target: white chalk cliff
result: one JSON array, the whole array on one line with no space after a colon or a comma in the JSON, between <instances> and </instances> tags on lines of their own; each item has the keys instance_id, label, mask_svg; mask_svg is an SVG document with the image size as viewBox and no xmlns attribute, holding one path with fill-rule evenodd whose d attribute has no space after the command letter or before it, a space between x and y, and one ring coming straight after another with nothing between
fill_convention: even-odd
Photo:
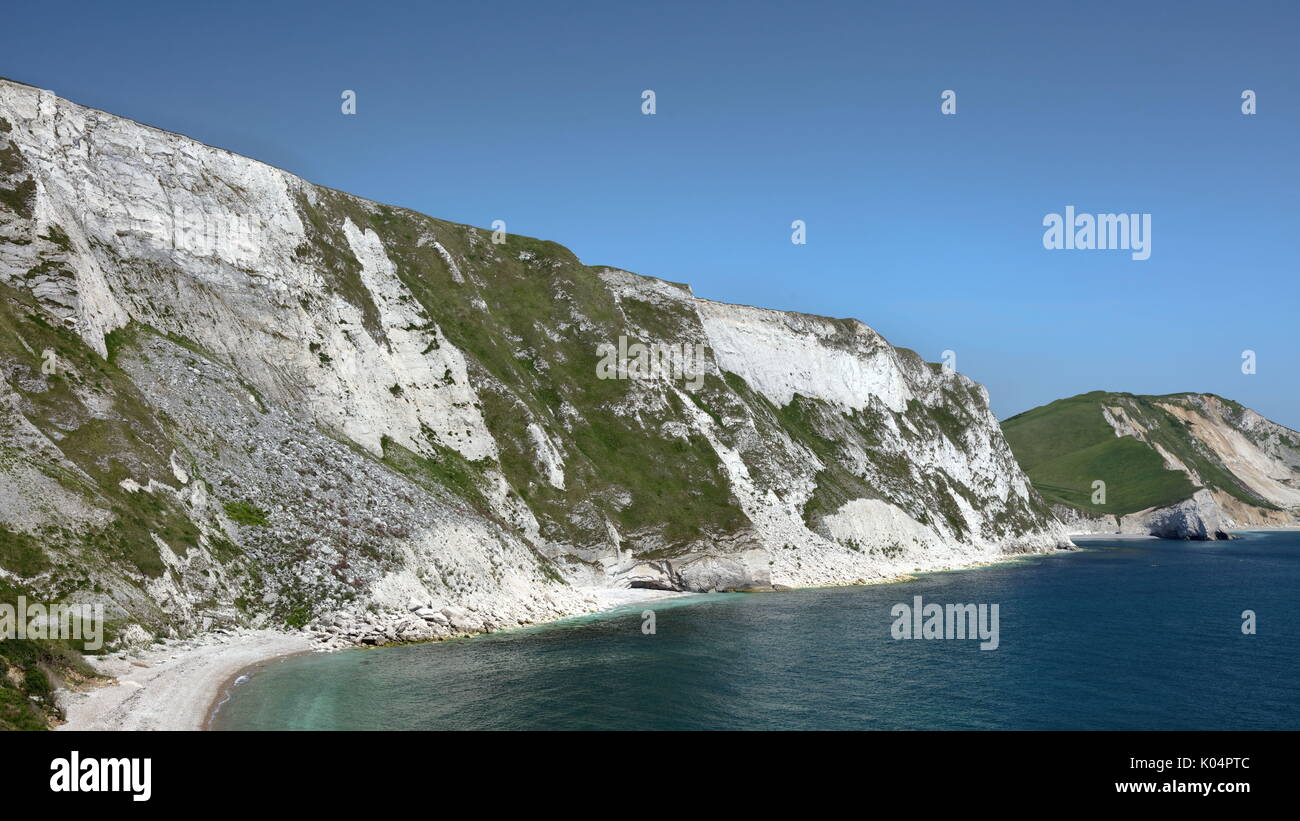
<instances>
[{"instance_id":1,"label":"white chalk cliff","mask_svg":"<svg viewBox=\"0 0 1300 821\"><path fill-rule=\"evenodd\" d=\"M40 555L2 570L36 589L108 601L123 622L174 635L229 623L310 625L340 644L432 638L533 622L605 606L633 586L680 590L744 589L881 580L918 569L958 566L1067 545L1064 532L1013 459L981 385L890 344L863 323L697 300L687 286L582 263L559 245L516 235L497 245L489 232L377 204L314 185L262 163L64 100L32 87L0 80L0 526L14 543L39 544ZM598 349L624 336L641 343L704 345L703 379L696 385L670 371L645 379L597 379Z\"/></svg>"}]
</instances>

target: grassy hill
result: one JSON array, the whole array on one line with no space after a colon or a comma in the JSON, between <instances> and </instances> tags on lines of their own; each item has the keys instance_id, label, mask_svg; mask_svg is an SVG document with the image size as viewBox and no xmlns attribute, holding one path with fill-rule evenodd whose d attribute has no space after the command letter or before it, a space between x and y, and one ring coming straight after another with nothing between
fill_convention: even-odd
<instances>
[{"instance_id":1,"label":"grassy hill","mask_svg":"<svg viewBox=\"0 0 1300 821\"><path fill-rule=\"evenodd\" d=\"M1250 505L1273 507L1253 493L1192 435L1185 422L1166 409L1169 405L1194 409L1190 394L1151 396L1097 391L1056 401L1009 418L1001 424L1013 452L1041 495L1047 500L1093 513L1122 514L1173 504L1191 497L1198 487L1183 470L1169 469L1157 445L1195 472L1206 485L1223 490ZM1106 408L1117 409L1141 428L1141 436L1116 436L1116 429L1106 420ZM1092 504L1094 480L1106 482L1106 504ZM1219 399L1230 407L1241 408L1236 403Z\"/></svg>"}]
</instances>

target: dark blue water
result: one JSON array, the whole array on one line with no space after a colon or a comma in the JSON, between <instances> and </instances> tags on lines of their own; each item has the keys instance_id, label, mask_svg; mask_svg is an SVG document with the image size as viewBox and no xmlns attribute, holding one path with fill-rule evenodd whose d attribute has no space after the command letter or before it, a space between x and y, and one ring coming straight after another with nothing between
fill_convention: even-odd
<instances>
[{"instance_id":1,"label":"dark blue water","mask_svg":"<svg viewBox=\"0 0 1300 821\"><path fill-rule=\"evenodd\" d=\"M640 607L597 617L466 640L291 658L271 666L237 687L213 724L219 729L1049 729L1300 729L1300 534L1259 532L1231 542L1091 541L1087 551L1039 557L978 570L930 574L899 584L758 594L710 595L656 605L657 634L642 635ZM918 595L934 603L999 603L1000 648L981 652L976 641L892 640L890 607ZM1258 634L1243 636L1241 613L1248 608L1258 614Z\"/></svg>"}]
</instances>

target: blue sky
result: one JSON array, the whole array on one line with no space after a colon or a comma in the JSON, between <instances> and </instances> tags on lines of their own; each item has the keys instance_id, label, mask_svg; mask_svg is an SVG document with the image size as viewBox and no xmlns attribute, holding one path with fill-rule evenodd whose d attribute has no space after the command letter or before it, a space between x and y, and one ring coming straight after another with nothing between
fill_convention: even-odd
<instances>
[{"instance_id":1,"label":"blue sky","mask_svg":"<svg viewBox=\"0 0 1300 821\"><path fill-rule=\"evenodd\" d=\"M959 369L987 385L1000 418L1064 396L1101 388L1142 393L1206 390L1236 399L1289 426L1300 429L1300 268L1295 251L1300 204L1300 4L1286 2L621 3L225 3L193 8L160 3L21 4L8 8L0 75L51 89L62 96L255 157L321 184L481 227L504 218L510 231L560 241L584 260L690 283L705 298L859 319L933 361L953 349ZM1042 218L1069 205L1083 212L1151 213L1152 258L1137 262L1121 251L1046 251ZM357 116L339 113L344 88L358 92ZM957 115L940 114L940 92L957 92ZM1242 89L1258 93L1258 114L1241 114ZM789 242L794 219L807 221L807 245ZM658 95L655 116L640 114L644 88ZM1245 348L1257 351L1257 374L1240 372Z\"/></svg>"}]
</instances>

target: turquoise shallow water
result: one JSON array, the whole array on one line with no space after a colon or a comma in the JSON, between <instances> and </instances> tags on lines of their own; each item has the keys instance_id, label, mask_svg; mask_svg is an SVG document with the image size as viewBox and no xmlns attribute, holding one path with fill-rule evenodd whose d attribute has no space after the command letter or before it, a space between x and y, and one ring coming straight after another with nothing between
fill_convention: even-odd
<instances>
[{"instance_id":1,"label":"turquoise shallow water","mask_svg":"<svg viewBox=\"0 0 1300 821\"><path fill-rule=\"evenodd\" d=\"M294 657L273 665L236 687L213 723L221 729L1300 729L1300 534L1256 533L1231 542L1089 541L1090 550L1039 557L976 570L928 574L907 583L745 595L709 595L655 605L657 634L642 635L640 607L596 617L452 642ZM981 652L976 641L892 640L890 608L917 595L932 603L999 603L1000 648ZM1258 613L1258 634L1242 635L1240 613L1248 608Z\"/></svg>"}]
</instances>

